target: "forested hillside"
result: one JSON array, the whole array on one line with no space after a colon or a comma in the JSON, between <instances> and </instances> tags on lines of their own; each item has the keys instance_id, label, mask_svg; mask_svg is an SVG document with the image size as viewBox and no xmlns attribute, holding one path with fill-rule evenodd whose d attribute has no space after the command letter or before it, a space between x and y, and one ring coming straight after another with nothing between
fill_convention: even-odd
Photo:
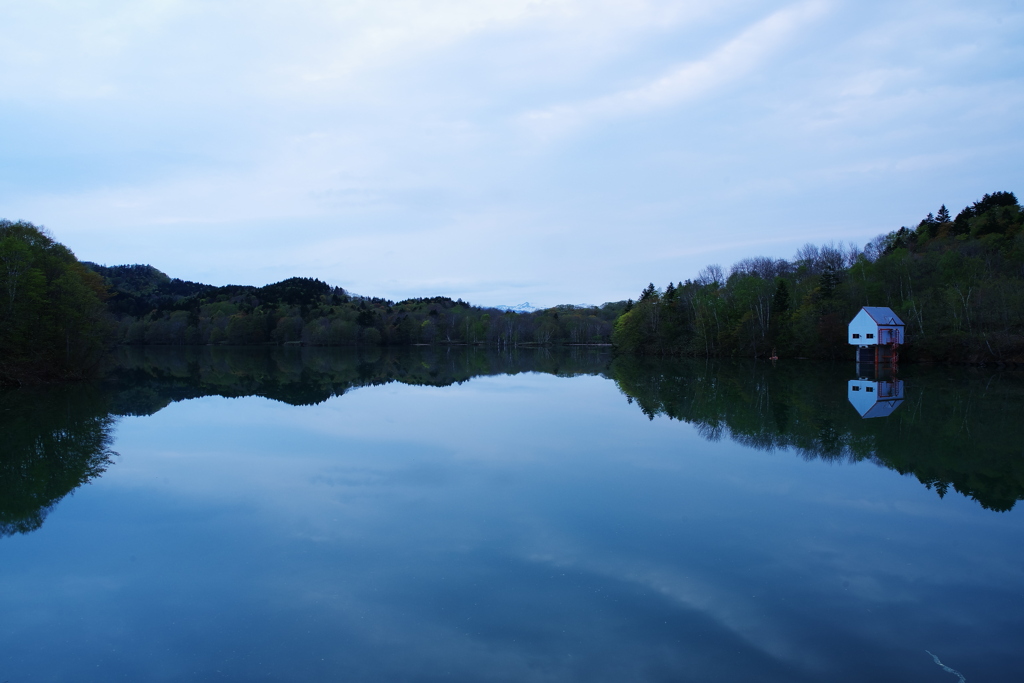
<instances>
[{"instance_id":1,"label":"forested hillside","mask_svg":"<svg viewBox=\"0 0 1024 683\"><path fill-rule=\"evenodd\" d=\"M527 314L482 307L442 296L399 301L354 295L313 278L294 278L266 286L215 286L175 279L148 265L106 266L78 262L70 251L32 223L0 221L0 384L86 376L108 346L118 345L245 345L368 346L424 344L487 344L502 347L533 345L614 343L619 353L645 355L847 358L846 324L862 305L890 306L907 322L907 340L902 359L1024 363L1024 213L1012 192L986 194L952 218L945 205L916 225L882 235L866 245L805 245L793 259L745 258L727 272L710 265L692 279L644 289L637 302L608 303L598 307L560 306Z\"/></svg>"},{"instance_id":2,"label":"forested hillside","mask_svg":"<svg viewBox=\"0 0 1024 683\"><path fill-rule=\"evenodd\" d=\"M106 289L102 279L81 264L69 249L53 240L46 231L29 223L0 220L0 384L65 379L84 376L97 363L102 353L107 336L104 303Z\"/></svg>"},{"instance_id":3,"label":"forested hillside","mask_svg":"<svg viewBox=\"0 0 1024 683\"><path fill-rule=\"evenodd\" d=\"M443 296L394 301L353 295L315 279L293 278L263 287L233 286L217 287L174 279L148 265L112 266L87 265L104 278L112 293L108 307L115 320L115 342L127 344L300 344L312 346L395 345L445 343L494 344L498 346L573 343L609 343L614 321L625 308L625 302L606 304L600 307L561 306L528 314L475 306Z\"/></svg>"},{"instance_id":4,"label":"forested hillside","mask_svg":"<svg viewBox=\"0 0 1024 683\"><path fill-rule=\"evenodd\" d=\"M1013 192L987 194L952 218L945 205L913 227L904 227L875 239L862 249L854 245L806 245L792 259L750 258L736 263L727 274L719 266L708 266L695 278L658 289L651 283L616 324L614 341L619 351L642 354L768 357L775 351L779 357L849 357L845 326L861 306L890 306L906 321L908 343L900 357L909 360L1024 362L1024 215Z\"/></svg>"}]
</instances>

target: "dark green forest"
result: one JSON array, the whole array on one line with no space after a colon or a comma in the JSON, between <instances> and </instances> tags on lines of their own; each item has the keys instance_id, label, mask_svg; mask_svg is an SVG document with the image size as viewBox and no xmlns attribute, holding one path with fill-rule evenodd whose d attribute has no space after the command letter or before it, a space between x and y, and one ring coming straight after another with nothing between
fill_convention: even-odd
<instances>
[{"instance_id":1,"label":"dark green forest","mask_svg":"<svg viewBox=\"0 0 1024 683\"><path fill-rule=\"evenodd\" d=\"M107 288L102 278L79 262L70 250L58 243L45 231L29 223L0 220L0 383L81 378L88 375L96 366L110 339L104 300L107 296Z\"/></svg>"},{"instance_id":2,"label":"dark green forest","mask_svg":"<svg viewBox=\"0 0 1024 683\"><path fill-rule=\"evenodd\" d=\"M104 278L112 294L107 306L114 323L114 340L120 344L228 344L232 345L299 344L309 346L389 346L417 344L487 344L501 347L531 345L609 343L614 322L625 306L624 302L588 308L567 305L528 314L481 307L442 296L392 301L380 298L357 296L313 278L293 278L263 287L241 286L217 287L174 279L148 265L113 266L86 265Z\"/></svg>"},{"instance_id":3,"label":"dark green forest","mask_svg":"<svg viewBox=\"0 0 1024 683\"><path fill-rule=\"evenodd\" d=\"M907 344L900 354L903 360L1024 363L1024 216L1013 192L998 192L986 195L952 218L945 205L913 227L903 227L874 239L862 249L855 245L805 245L791 261L764 257L743 259L726 273L718 266L709 266L693 278L658 289L651 283L626 313L617 320L613 339L619 351L640 354L722 357L778 357L851 358L846 336L847 324L861 306L889 306L906 322Z\"/></svg>"},{"instance_id":4,"label":"dark green forest","mask_svg":"<svg viewBox=\"0 0 1024 683\"><path fill-rule=\"evenodd\" d=\"M1013 192L994 192L964 208L953 218L944 205L917 224L881 235L863 247L850 244L804 245L792 260L755 257L736 262L727 273L718 265L705 268L695 278L643 289L638 299L592 307L565 305L526 314L482 307L443 296L398 301L355 295L315 279L297 277L265 286L215 286L175 279L148 265L105 266L81 262L43 229L26 222L0 221L0 384L82 378L94 372L105 350L124 345L285 345L324 346L489 345L497 348L613 343L618 353L662 356L847 358L852 353L846 341L846 324L862 305L892 307L907 323L907 340L900 359L924 361L1022 363L1024 356L1024 214Z\"/></svg>"}]
</instances>

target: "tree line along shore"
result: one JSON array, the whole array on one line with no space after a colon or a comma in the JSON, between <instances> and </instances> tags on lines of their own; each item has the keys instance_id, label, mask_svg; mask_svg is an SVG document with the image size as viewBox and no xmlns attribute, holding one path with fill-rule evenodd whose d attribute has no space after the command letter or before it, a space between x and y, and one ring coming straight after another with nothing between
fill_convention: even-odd
<instances>
[{"instance_id":1,"label":"tree line along shore","mask_svg":"<svg viewBox=\"0 0 1024 683\"><path fill-rule=\"evenodd\" d=\"M804 245L792 260L750 257L735 264L727 274L718 265L705 268L696 277L658 290L652 283L616 322L613 340L617 349L628 353L665 355L836 358L852 358L847 339L847 324L862 306L888 306L906 322L907 345L900 352L901 359L918 361L1022 363L1024 357L1024 216L1013 192L996 192L985 196L952 217L944 205L915 225L880 235L862 248L852 244Z\"/></svg>"},{"instance_id":2,"label":"tree line along shore","mask_svg":"<svg viewBox=\"0 0 1024 683\"><path fill-rule=\"evenodd\" d=\"M532 345L613 344L617 353L646 356L767 357L844 358L850 356L845 325L862 305L889 306L906 321L908 341L900 358L917 361L1024 363L1024 214L1013 192L986 194L953 217L944 205L915 225L880 235L862 248L852 244L804 245L791 260L756 257L740 260L727 271L714 264L689 279L660 288L650 283L636 299L588 307L567 305L526 313L477 306L442 296L395 301L356 295L315 279L297 277L266 286L215 286L175 279L148 265L104 266L81 261L42 228L23 221L0 221L0 381L7 384L82 378L92 373L109 348L119 345L225 345L394 346L417 344L493 345L501 348Z\"/></svg>"}]
</instances>

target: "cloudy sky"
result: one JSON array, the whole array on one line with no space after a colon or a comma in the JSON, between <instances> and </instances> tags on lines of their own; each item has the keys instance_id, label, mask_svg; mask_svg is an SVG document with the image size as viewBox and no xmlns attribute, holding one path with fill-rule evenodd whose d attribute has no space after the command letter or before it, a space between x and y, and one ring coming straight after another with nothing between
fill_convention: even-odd
<instances>
[{"instance_id":1,"label":"cloudy sky","mask_svg":"<svg viewBox=\"0 0 1024 683\"><path fill-rule=\"evenodd\" d=\"M636 296L644 285L691 278L702 266L757 255L788 257L806 241L846 240L861 243L947 204L953 212L991 190L1023 191L1024 3L1010 0L797 0L430 0L38 0L0 5L0 216L44 225L81 258L107 264L148 262L173 276L218 284L263 284L294 275L312 276L360 293L398 298L444 294L482 304L594 303Z\"/></svg>"}]
</instances>

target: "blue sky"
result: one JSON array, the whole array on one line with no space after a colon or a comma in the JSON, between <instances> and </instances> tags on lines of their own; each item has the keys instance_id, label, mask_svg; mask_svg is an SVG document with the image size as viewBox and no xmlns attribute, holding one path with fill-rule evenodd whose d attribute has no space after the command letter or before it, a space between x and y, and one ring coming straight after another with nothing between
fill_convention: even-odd
<instances>
[{"instance_id":1,"label":"blue sky","mask_svg":"<svg viewBox=\"0 0 1024 683\"><path fill-rule=\"evenodd\" d=\"M45 225L81 258L106 263L150 263L174 276L213 283L265 284L294 275L314 276L356 292L393 298L445 294L483 304L598 303L635 296L649 280L661 285L693 276L703 266L758 255L789 257L806 241L849 240L861 245L879 233L913 223L944 202L953 212L989 191L1023 191L1024 4L1014 1L855 2L838 0L685 2L666 0L383 0L363 1L44 0L0 5L6 47L0 54L0 216Z\"/></svg>"}]
</instances>

